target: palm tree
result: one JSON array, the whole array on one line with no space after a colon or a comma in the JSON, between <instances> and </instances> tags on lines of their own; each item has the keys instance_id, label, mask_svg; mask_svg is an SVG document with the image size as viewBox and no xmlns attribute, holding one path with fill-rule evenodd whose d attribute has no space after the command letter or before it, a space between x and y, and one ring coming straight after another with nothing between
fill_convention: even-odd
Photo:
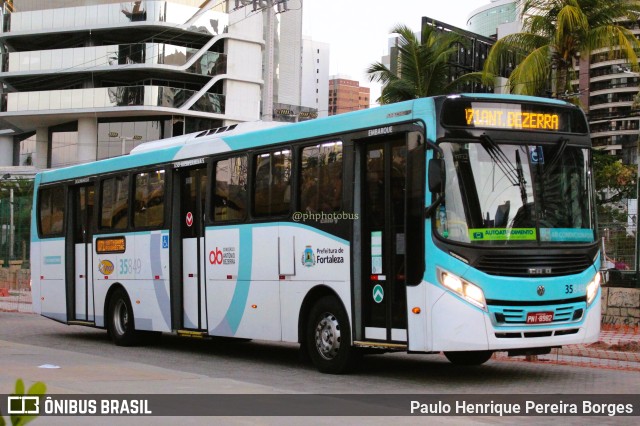
<instances>
[{"instance_id":1,"label":"palm tree","mask_svg":"<svg viewBox=\"0 0 640 426\"><path fill-rule=\"evenodd\" d=\"M636 0L522 0L523 32L509 35L498 40L492 48L485 63L484 71L486 76L497 75L501 64L505 63L509 55L516 55L516 66L509 78L509 91L514 93L543 96L550 88L553 97L566 91L572 91L571 80L577 78L574 72L574 63L581 58L589 58L590 53L601 48L608 53L610 59L626 59L631 65L633 69L637 69L638 58L636 52L640 51L640 43L629 30L622 25L626 21L636 22L640 16L640 1Z\"/></svg>"},{"instance_id":2,"label":"palm tree","mask_svg":"<svg viewBox=\"0 0 640 426\"><path fill-rule=\"evenodd\" d=\"M404 25L398 25L392 29L391 34L399 34L397 71L393 71L383 64L379 62L370 65L367 71L370 81L380 82L384 85L378 102L384 104L449 93L456 88L459 81L449 81L450 75L450 57L460 46L465 44L466 40L459 35L452 32L439 32L433 26L423 25L421 42L415 35L411 29Z\"/></svg>"}]
</instances>

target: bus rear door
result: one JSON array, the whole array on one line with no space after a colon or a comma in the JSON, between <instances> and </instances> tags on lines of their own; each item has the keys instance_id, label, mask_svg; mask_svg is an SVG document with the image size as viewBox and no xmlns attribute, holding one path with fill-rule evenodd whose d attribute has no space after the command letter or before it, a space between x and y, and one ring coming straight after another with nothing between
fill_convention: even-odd
<instances>
[{"instance_id":1,"label":"bus rear door","mask_svg":"<svg viewBox=\"0 0 640 426\"><path fill-rule=\"evenodd\" d=\"M205 270L204 261L205 257L204 232L204 216L207 180L207 167L198 167L179 171L179 176L181 200L179 209L181 225L182 253L182 289L183 309L182 328L201 331L207 329L205 282Z\"/></svg>"},{"instance_id":2,"label":"bus rear door","mask_svg":"<svg viewBox=\"0 0 640 426\"><path fill-rule=\"evenodd\" d=\"M94 322L93 269L93 254L92 233L95 199L95 187L92 183L72 186L69 188L70 218L68 229L71 234L67 239L67 253L72 252L74 262L68 266L67 275L74 278L67 280L67 295L68 317L69 321L81 321Z\"/></svg>"}]
</instances>

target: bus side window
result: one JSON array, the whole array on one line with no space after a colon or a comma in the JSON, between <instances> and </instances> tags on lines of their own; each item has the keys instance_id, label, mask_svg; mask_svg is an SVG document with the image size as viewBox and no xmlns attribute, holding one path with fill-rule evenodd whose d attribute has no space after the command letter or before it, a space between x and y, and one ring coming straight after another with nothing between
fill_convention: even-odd
<instances>
[{"instance_id":1,"label":"bus side window","mask_svg":"<svg viewBox=\"0 0 640 426\"><path fill-rule=\"evenodd\" d=\"M39 199L39 210L40 230L43 237L51 236L61 234L63 230L64 216L65 210L64 191L63 187L42 189Z\"/></svg>"},{"instance_id":2,"label":"bus side window","mask_svg":"<svg viewBox=\"0 0 640 426\"><path fill-rule=\"evenodd\" d=\"M215 183L213 201L213 210L214 208L213 221L219 221L242 220L246 218L246 210L247 156L239 156L216 162L215 168Z\"/></svg>"},{"instance_id":3,"label":"bus side window","mask_svg":"<svg viewBox=\"0 0 640 426\"><path fill-rule=\"evenodd\" d=\"M101 209L100 224L101 228L106 229L121 230L127 227L128 210L129 176L120 176L118 177L110 178L103 181L101 197Z\"/></svg>"},{"instance_id":4,"label":"bus side window","mask_svg":"<svg viewBox=\"0 0 640 426\"><path fill-rule=\"evenodd\" d=\"M334 212L340 210L342 198L342 142L334 141L306 147L302 150L301 163L300 202L300 210L310 212Z\"/></svg>"},{"instance_id":5,"label":"bus side window","mask_svg":"<svg viewBox=\"0 0 640 426\"><path fill-rule=\"evenodd\" d=\"M164 170L156 170L151 172L136 174L134 180L135 186L134 227L161 227L164 222L164 206L165 184L165 174Z\"/></svg>"},{"instance_id":6,"label":"bus side window","mask_svg":"<svg viewBox=\"0 0 640 426\"><path fill-rule=\"evenodd\" d=\"M256 216L281 215L289 213L291 170L291 151L287 149L280 149L277 151L269 153L257 154L254 161L255 169L254 177L255 181L254 188L254 206L253 211Z\"/></svg>"}]
</instances>

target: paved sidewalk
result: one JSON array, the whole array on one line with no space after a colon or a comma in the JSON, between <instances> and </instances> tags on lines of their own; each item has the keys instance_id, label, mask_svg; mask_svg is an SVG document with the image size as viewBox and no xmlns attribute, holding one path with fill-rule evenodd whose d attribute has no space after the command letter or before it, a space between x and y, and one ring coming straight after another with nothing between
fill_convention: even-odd
<instances>
[{"instance_id":1,"label":"paved sidewalk","mask_svg":"<svg viewBox=\"0 0 640 426\"><path fill-rule=\"evenodd\" d=\"M4 288L5 292L0 293L0 311L17 312L23 312L28 313L32 312L32 302L31 291L27 290L8 290L0 285L0 288Z\"/></svg>"},{"instance_id":2,"label":"paved sidewalk","mask_svg":"<svg viewBox=\"0 0 640 426\"><path fill-rule=\"evenodd\" d=\"M638 367L640 370L640 330L636 328L622 328L618 329L606 328L601 331L599 341L589 345L569 345L562 348L557 352L563 355L577 356L602 359L623 361L639 363Z\"/></svg>"}]
</instances>

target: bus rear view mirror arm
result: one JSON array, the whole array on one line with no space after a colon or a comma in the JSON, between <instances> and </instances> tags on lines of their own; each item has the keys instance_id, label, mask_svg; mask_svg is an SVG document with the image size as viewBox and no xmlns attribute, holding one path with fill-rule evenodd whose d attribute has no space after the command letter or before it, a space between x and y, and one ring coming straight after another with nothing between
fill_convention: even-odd
<instances>
[{"instance_id":1,"label":"bus rear view mirror arm","mask_svg":"<svg viewBox=\"0 0 640 426\"><path fill-rule=\"evenodd\" d=\"M445 169L444 160L441 158L433 158L429 160L428 175L428 184L430 192L433 194L431 205L425 209L425 217L429 217L435 208L437 208L444 199L444 194L443 196L444 189L445 175L444 177Z\"/></svg>"},{"instance_id":2,"label":"bus rear view mirror arm","mask_svg":"<svg viewBox=\"0 0 640 426\"><path fill-rule=\"evenodd\" d=\"M438 193L432 203L432 204L425 208L425 218L430 217L433 212L442 202L444 198L444 196L442 193Z\"/></svg>"},{"instance_id":3,"label":"bus rear view mirror arm","mask_svg":"<svg viewBox=\"0 0 640 426\"><path fill-rule=\"evenodd\" d=\"M444 185L445 179L445 169L444 160L440 158L433 158L429 160L428 177L428 181L429 189L431 193L442 193Z\"/></svg>"}]
</instances>

